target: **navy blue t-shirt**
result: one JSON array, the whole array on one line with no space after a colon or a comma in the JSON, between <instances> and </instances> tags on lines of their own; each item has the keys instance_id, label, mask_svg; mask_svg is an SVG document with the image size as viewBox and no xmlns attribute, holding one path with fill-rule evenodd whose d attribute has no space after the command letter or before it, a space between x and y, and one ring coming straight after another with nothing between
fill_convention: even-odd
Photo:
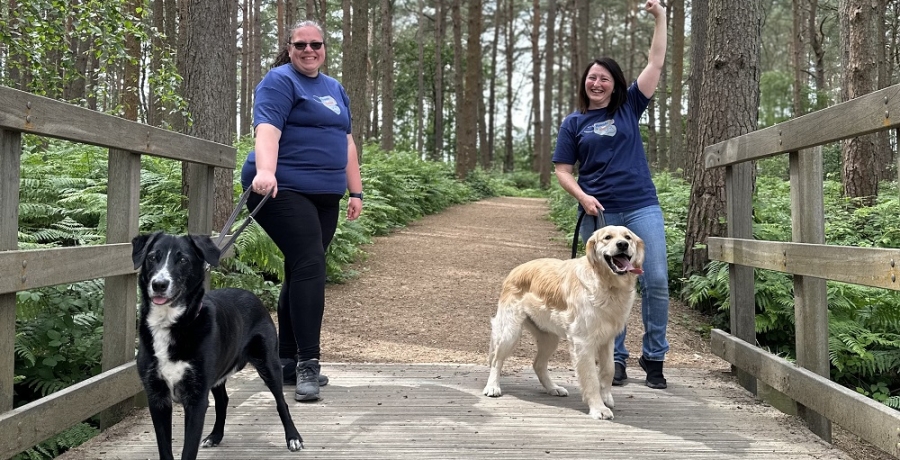
<instances>
[{"instance_id":1,"label":"navy blue t-shirt","mask_svg":"<svg viewBox=\"0 0 900 460\"><path fill-rule=\"evenodd\" d=\"M347 188L346 168L348 159L348 142L347 135L351 133L351 121L348 96L340 83L333 78L320 73L315 77L309 77L297 71L288 63L270 70L256 87L253 120L254 128L261 123L268 123L281 130L275 176L280 190L289 190L312 194L344 194ZM241 183L245 189L250 186L256 173L255 152L251 150L241 172Z\"/></svg>"},{"instance_id":2,"label":"navy blue t-shirt","mask_svg":"<svg viewBox=\"0 0 900 460\"><path fill-rule=\"evenodd\" d=\"M626 102L616 112L613 119L609 119L606 108L589 110L584 113L576 112L567 116L560 126L556 147L552 159L553 163L579 165L577 183L585 193L595 197L607 212L625 212L659 204L655 187L652 181L640 132L638 121L650 102L639 90L635 82L628 89Z\"/></svg>"}]
</instances>

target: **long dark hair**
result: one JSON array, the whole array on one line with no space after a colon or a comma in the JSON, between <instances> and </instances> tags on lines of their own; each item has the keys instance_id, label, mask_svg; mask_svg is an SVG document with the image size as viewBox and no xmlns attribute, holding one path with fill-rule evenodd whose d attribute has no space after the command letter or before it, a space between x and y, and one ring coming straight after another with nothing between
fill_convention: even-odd
<instances>
[{"instance_id":1,"label":"long dark hair","mask_svg":"<svg viewBox=\"0 0 900 460\"><path fill-rule=\"evenodd\" d=\"M325 38L324 31L321 25L317 21L311 20L302 20L289 29L287 37L285 39L284 44L272 65L271 69L291 62L289 52L291 46L291 38L296 30L303 27L315 27L323 38Z\"/></svg>"},{"instance_id":2,"label":"long dark hair","mask_svg":"<svg viewBox=\"0 0 900 460\"><path fill-rule=\"evenodd\" d=\"M577 103L577 108L580 113L585 113L588 109L590 103L585 86L586 80L591 68L595 65L600 65L610 72L614 82L613 92L610 97L610 101L606 111L611 119L617 110L625 103L627 96L627 84L622 70L618 63L613 59L609 57L600 57L588 64L583 73L579 89Z\"/></svg>"}]
</instances>

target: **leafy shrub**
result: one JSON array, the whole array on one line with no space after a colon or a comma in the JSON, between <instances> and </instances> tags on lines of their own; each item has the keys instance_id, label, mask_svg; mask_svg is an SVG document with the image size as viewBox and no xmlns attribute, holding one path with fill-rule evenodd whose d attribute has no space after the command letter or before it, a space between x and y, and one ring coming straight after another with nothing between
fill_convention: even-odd
<instances>
[{"instance_id":1,"label":"leafy shrub","mask_svg":"<svg viewBox=\"0 0 900 460\"><path fill-rule=\"evenodd\" d=\"M827 286L829 317L829 353L833 380L895 408L900 407L900 378L897 371L900 366L900 336L896 332L900 326L900 292L828 281ZM841 196L841 183L826 179L824 190L826 243L836 245L866 247L900 247L900 222L895 218L899 203L895 183L882 184L880 195L874 205L867 207ZM792 278L789 274L765 270L755 270L756 331L759 344L791 360L795 355L795 322ZM758 177L754 201L753 232L756 239L778 241L791 241L790 191L789 181L767 175ZM704 274L695 275L685 282L681 295L689 306L701 309L715 309L718 313L717 322L728 331L728 285L727 264L714 261L708 265Z\"/></svg>"},{"instance_id":2,"label":"leafy shrub","mask_svg":"<svg viewBox=\"0 0 900 460\"><path fill-rule=\"evenodd\" d=\"M17 312L15 351L15 404L19 405L47 395L98 374L100 370L103 319L100 302L103 286L102 280L96 280L65 286L55 286L38 290L17 292Z\"/></svg>"},{"instance_id":3,"label":"leafy shrub","mask_svg":"<svg viewBox=\"0 0 900 460\"><path fill-rule=\"evenodd\" d=\"M85 423L80 423L63 432L13 457L12 460L42 460L54 458L74 447L78 446L90 439L99 434L100 430L89 424Z\"/></svg>"}]
</instances>

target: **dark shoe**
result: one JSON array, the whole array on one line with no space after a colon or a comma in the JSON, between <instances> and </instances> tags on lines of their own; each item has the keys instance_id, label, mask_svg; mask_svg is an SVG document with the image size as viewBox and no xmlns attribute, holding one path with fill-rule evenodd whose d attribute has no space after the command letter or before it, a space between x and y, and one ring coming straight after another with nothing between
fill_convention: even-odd
<instances>
[{"instance_id":1,"label":"dark shoe","mask_svg":"<svg viewBox=\"0 0 900 460\"><path fill-rule=\"evenodd\" d=\"M280 358L283 372L283 383L292 385L296 384L296 360L291 358ZM318 376L319 386L322 387L327 385L329 381L328 377L320 373Z\"/></svg>"},{"instance_id":2,"label":"dark shoe","mask_svg":"<svg viewBox=\"0 0 900 460\"><path fill-rule=\"evenodd\" d=\"M623 386L628 378L625 365L619 362L615 362L615 371L612 383L613 386Z\"/></svg>"},{"instance_id":3,"label":"dark shoe","mask_svg":"<svg viewBox=\"0 0 900 460\"><path fill-rule=\"evenodd\" d=\"M311 401L319 399L319 388L320 390L319 379L320 365L318 359L309 359L311 360L300 361L297 363L296 370L297 380L294 398L298 401Z\"/></svg>"},{"instance_id":4,"label":"dark shoe","mask_svg":"<svg viewBox=\"0 0 900 460\"><path fill-rule=\"evenodd\" d=\"M653 389L663 389L667 388L666 380L663 375L663 361L646 360L642 355L639 359L639 363L641 367L646 373L646 386Z\"/></svg>"}]
</instances>

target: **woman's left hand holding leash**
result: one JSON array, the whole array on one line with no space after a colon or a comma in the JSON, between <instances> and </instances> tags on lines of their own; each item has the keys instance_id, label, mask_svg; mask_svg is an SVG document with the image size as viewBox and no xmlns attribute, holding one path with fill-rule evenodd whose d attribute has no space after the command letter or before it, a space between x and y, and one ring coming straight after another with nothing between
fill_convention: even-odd
<instances>
[{"instance_id":1,"label":"woman's left hand holding leash","mask_svg":"<svg viewBox=\"0 0 900 460\"><path fill-rule=\"evenodd\" d=\"M262 170L259 169L251 185L253 192L264 196L270 190L272 190L272 195L273 199L277 193L277 181L273 173Z\"/></svg>"}]
</instances>

